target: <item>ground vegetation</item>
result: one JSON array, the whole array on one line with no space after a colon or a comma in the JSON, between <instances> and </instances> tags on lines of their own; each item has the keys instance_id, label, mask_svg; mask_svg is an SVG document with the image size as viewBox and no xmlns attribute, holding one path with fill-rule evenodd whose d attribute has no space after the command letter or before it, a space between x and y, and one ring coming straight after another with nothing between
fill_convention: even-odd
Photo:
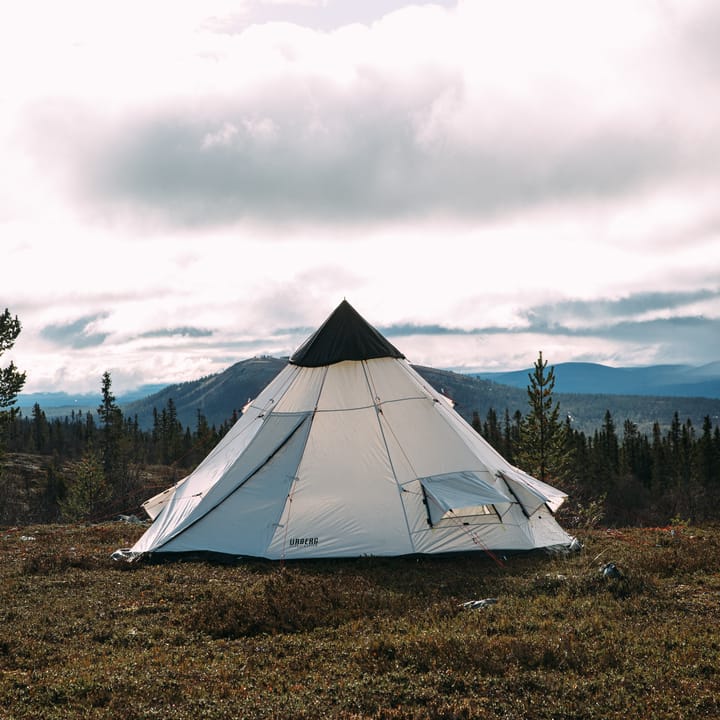
<instances>
[{"instance_id":1,"label":"ground vegetation","mask_svg":"<svg viewBox=\"0 0 720 720\"><path fill-rule=\"evenodd\" d=\"M341 720L434 720L440 718L570 720L713 718L720 716L720 528L679 525L618 531L598 528L578 534L583 549L570 555L540 553L492 558L480 553L448 557L386 558L285 563L241 560L220 563L201 558L165 563L112 561L113 549L132 544L145 529L129 522L9 527L0 531L0 614L4 631L0 643L0 707L6 720L197 718L337 718ZM463 606L473 600L486 600L472 609Z\"/></svg>"}]
</instances>

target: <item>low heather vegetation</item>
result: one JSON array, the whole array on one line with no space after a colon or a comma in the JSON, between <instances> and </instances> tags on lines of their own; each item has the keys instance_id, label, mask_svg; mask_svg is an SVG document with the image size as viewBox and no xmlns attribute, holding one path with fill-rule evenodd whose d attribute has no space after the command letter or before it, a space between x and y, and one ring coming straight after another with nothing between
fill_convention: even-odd
<instances>
[{"instance_id":1,"label":"low heather vegetation","mask_svg":"<svg viewBox=\"0 0 720 720\"><path fill-rule=\"evenodd\" d=\"M0 642L0 714L9 720L68 718L386 718L657 718L708 718L720 716L720 528L681 525L658 529L588 530L581 535L583 550L569 556L537 554L495 560L482 555L285 563L242 561L223 564L200 559L169 563L117 563L109 557L115 548L132 544L144 528L131 524L111 523L85 526L44 525L0 530L0 610L3 632ZM475 610L460 607L465 601L489 598L497 600ZM606 577L599 569L613 561L622 576Z\"/></svg>"}]
</instances>

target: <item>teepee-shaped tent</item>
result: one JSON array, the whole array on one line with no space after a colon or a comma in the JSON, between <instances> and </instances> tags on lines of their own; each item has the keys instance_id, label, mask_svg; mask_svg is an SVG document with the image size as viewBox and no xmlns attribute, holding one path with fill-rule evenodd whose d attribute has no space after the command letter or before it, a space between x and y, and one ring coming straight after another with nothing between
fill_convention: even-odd
<instances>
[{"instance_id":1,"label":"teepee-shaped tent","mask_svg":"<svg viewBox=\"0 0 720 720\"><path fill-rule=\"evenodd\" d=\"M414 371L403 355L344 301L300 348L276 377L246 409L243 415L204 461L166 496L152 525L125 556L135 557L148 553L206 551L277 559L398 555L494 549L519 550L571 545L572 538L562 530L552 515L567 496L508 463L451 408L450 404Z\"/></svg>"}]
</instances>

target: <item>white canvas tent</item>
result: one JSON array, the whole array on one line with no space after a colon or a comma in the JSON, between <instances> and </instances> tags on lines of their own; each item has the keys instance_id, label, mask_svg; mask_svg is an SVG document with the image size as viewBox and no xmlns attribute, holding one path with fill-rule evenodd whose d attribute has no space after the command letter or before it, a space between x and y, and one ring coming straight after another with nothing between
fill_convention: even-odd
<instances>
[{"instance_id":1,"label":"white canvas tent","mask_svg":"<svg viewBox=\"0 0 720 720\"><path fill-rule=\"evenodd\" d=\"M403 555L478 550L521 550L570 545L572 541L552 516L567 496L507 463L410 365L404 356L344 301L243 413L240 419L196 470L167 492L152 525L124 557L134 558L149 553L213 552L277 559Z\"/></svg>"}]
</instances>

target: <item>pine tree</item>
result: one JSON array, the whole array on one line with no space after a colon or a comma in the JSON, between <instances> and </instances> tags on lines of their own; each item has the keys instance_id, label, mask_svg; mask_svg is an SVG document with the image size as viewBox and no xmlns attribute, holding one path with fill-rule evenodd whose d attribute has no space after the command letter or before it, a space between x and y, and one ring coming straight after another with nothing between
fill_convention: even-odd
<instances>
[{"instance_id":1,"label":"pine tree","mask_svg":"<svg viewBox=\"0 0 720 720\"><path fill-rule=\"evenodd\" d=\"M11 407L25 384L26 372L20 372L12 360L6 368L0 368L0 440L7 423L12 419L15 413L4 409ZM17 316L13 318L7 308L0 315L0 356L13 347L21 331L22 326ZM0 442L0 451L3 446Z\"/></svg>"},{"instance_id":2,"label":"pine tree","mask_svg":"<svg viewBox=\"0 0 720 720\"><path fill-rule=\"evenodd\" d=\"M530 410L521 423L517 462L520 467L543 482L553 483L557 482L561 483L568 478L571 461L571 447L567 440L567 427L560 419L560 404L554 402L553 393L555 382L554 367L547 368L547 363L540 352L532 373L528 374L530 384L527 389L528 401Z\"/></svg>"},{"instance_id":3,"label":"pine tree","mask_svg":"<svg viewBox=\"0 0 720 720\"><path fill-rule=\"evenodd\" d=\"M47 468L45 482L41 499L41 508L45 521L50 522L54 522L58 521L61 512L60 505L66 496L66 489L65 480L62 474L58 454L53 456L51 465Z\"/></svg>"},{"instance_id":4,"label":"pine tree","mask_svg":"<svg viewBox=\"0 0 720 720\"><path fill-rule=\"evenodd\" d=\"M188 458L190 466L195 466L204 458L217 443L216 433L209 425L206 417L199 407L197 413L196 428L193 437L193 444Z\"/></svg>"},{"instance_id":5,"label":"pine tree","mask_svg":"<svg viewBox=\"0 0 720 720\"><path fill-rule=\"evenodd\" d=\"M111 390L112 381L110 374L107 370L103 375L101 387L102 401L98 408L98 414L100 422L100 453L105 481L116 496L120 497L124 496L127 490L126 485L127 458L123 448L123 440L124 432L122 412L118 406Z\"/></svg>"},{"instance_id":6,"label":"pine tree","mask_svg":"<svg viewBox=\"0 0 720 720\"><path fill-rule=\"evenodd\" d=\"M178 419L177 414L177 409L173 399L169 398L165 406L162 410L159 415L155 414L155 430L160 449L160 460L163 464L168 465L175 463L179 458L182 453L183 433L182 425Z\"/></svg>"},{"instance_id":7,"label":"pine tree","mask_svg":"<svg viewBox=\"0 0 720 720\"><path fill-rule=\"evenodd\" d=\"M49 428L46 416L39 403L35 403L32 409L33 435L34 446L37 453L41 453L45 452L49 441Z\"/></svg>"},{"instance_id":8,"label":"pine tree","mask_svg":"<svg viewBox=\"0 0 720 720\"><path fill-rule=\"evenodd\" d=\"M3 466L2 461L6 443L6 431L13 423L16 413L12 408L17 396L24 386L26 373L20 372L12 361L4 368L0 367L0 515L5 515L5 506L8 499L2 481ZM17 317L12 318L7 307L0 317L0 356L6 351L12 348L21 330L21 324Z\"/></svg>"},{"instance_id":9,"label":"pine tree","mask_svg":"<svg viewBox=\"0 0 720 720\"><path fill-rule=\"evenodd\" d=\"M656 493L661 494L665 491L669 483L670 474L668 468L670 467L669 456L665 441L662 436L661 428L659 422L655 421L652 428L652 444L651 448L652 462L652 485Z\"/></svg>"},{"instance_id":10,"label":"pine tree","mask_svg":"<svg viewBox=\"0 0 720 720\"><path fill-rule=\"evenodd\" d=\"M631 476L638 480L646 488L651 487L652 477L652 460L650 444L646 436L640 434L636 423L626 418L623 427L623 438L620 450L620 471L622 476Z\"/></svg>"},{"instance_id":11,"label":"pine tree","mask_svg":"<svg viewBox=\"0 0 720 720\"><path fill-rule=\"evenodd\" d=\"M499 424L496 411L492 408L490 408L487 413L486 420L483 426L483 435L493 448L502 454L503 450L503 438L501 428Z\"/></svg>"},{"instance_id":12,"label":"pine tree","mask_svg":"<svg viewBox=\"0 0 720 720\"><path fill-rule=\"evenodd\" d=\"M102 459L94 450L88 450L80 461L72 478L68 480L65 496L58 501L64 520L73 521L91 519L96 515L111 496L111 491L105 479Z\"/></svg>"},{"instance_id":13,"label":"pine tree","mask_svg":"<svg viewBox=\"0 0 720 720\"><path fill-rule=\"evenodd\" d=\"M717 487L720 481L720 454L713 438L713 429L711 418L706 415L703 421L702 434L697 443L695 450L695 459L694 466L696 470L698 478L701 483L708 491L713 490Z\"/></svg>"},{"instance_id":14,"label":"pine tree","mask_svg":"<svg viewBox=\"0 0 720 720\"><path fill-rule=\"evenodd\" d=\"M613 418L609 410L606 410L602 426L596 434L594 442L594 460L593 465L596 469L598 483L601 488L607 491L613 489L617 482L620 470L620 456L619 443Z\"/></svg>"}]
</instances>

